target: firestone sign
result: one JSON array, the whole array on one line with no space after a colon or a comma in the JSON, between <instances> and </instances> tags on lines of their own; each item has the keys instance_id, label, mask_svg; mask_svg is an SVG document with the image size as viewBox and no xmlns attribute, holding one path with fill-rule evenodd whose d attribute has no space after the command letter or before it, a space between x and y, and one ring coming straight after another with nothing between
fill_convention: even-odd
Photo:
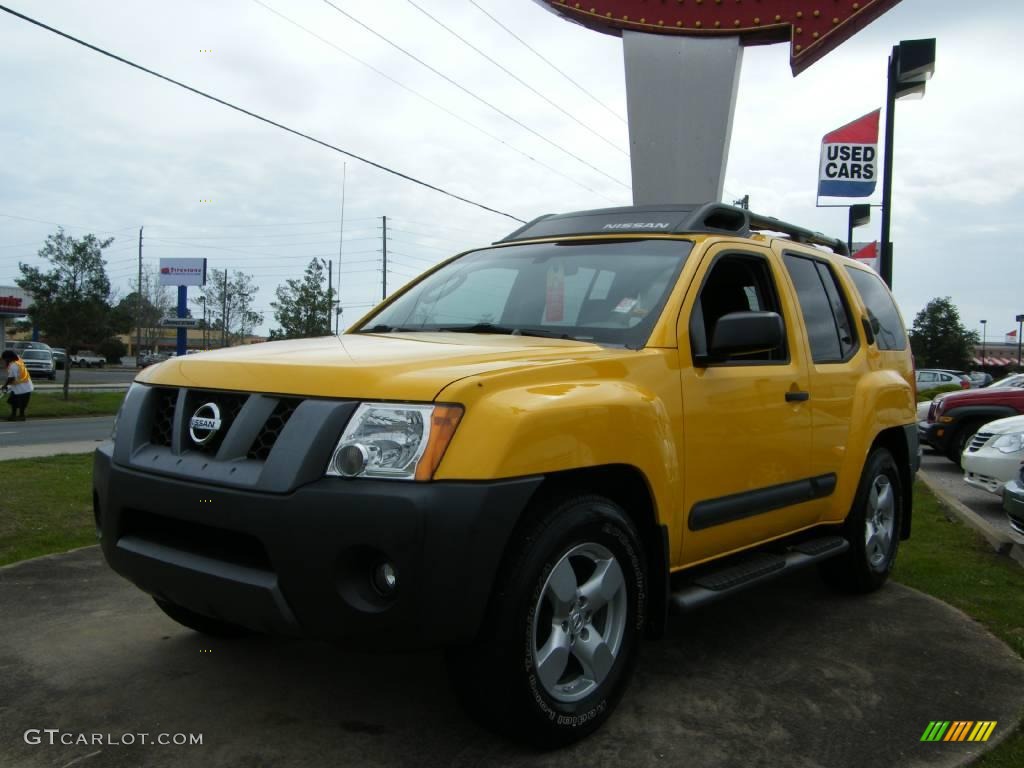
<instances>
[{"instance_id":1,"label":"firestone sign","mask_svg":"<svg viewBox=\"0 0 1024 768\"><path fill-rule=\"evenodd\" d=\"M206 258L161 258L159 264L160 284L166 286L203 286L206 281Z\"/></svg>"},{"instance_id":2,"label":"firestone sign","mask_svg":"<svg viewBox=\"0 0 1024 768\"><path fill-rule=\"evenodd\" d=\"M791 42L791 68L795 76L897 4L900 0L862 0L858 2L837 2L833 0L761 0L755 1L677 0L657 2L653 0L585 0L581 2L561 0L535 0L555 12L585 26L608 34L621 35L623 30L670 35L697 36L740 36L744 45L755 45Z\"/></svg>"}]
</instances>

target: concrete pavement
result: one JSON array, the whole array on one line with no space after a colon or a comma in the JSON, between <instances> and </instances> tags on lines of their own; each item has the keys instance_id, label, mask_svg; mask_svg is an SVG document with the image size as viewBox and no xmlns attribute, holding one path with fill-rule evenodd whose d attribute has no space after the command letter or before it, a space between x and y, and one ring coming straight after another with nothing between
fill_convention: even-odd
<instances>
[{"instance_id":1,"label":"concrete pavement","mask_svg":"<svg viewBox=\"0 0 1024 768\"><path fill-rule=\"evenodd\" d=\"M353 653L317 643L261 637L238 640L208 639L184 629L165 617L146 596L105 568L95 547L0 568L0 750L5 764L24 766L242 766L553 766L684 766L699 768L764 765L774 768L946 767L964 765L1011 732L1024 704L1024 663L977 623L943 603L894 583L868 597L839 597L825 590L812 571L799 574L675 620L663 642L646 644L631 689L605 728L579 745L540 755L479 730L457 707L447 684L441 654L374 655ZM121 743L123 734L202 734L202 746L25 743L25 730L50 728L71 734L104 734ZM920 743L930 720L997 720L990 743Z\"/></svg>"}]
</instances>

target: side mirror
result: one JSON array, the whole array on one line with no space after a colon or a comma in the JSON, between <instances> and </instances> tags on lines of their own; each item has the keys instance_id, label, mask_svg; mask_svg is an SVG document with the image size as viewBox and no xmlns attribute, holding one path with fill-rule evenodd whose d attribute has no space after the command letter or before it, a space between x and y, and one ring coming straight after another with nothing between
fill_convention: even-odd
<instances>
[{"instance_id":1,"label":"side mirror","mask_svg":"<svg viewBox=\"0 0 1024 768\"><path fill-rule=\"evenodd\" d=\"M784 345L784 324L779 313L760 311L731 312L719 318L714 327L709 353L713 359L722 359L737 355L750 354L774 349Z\"/></svg>"}]
</instances>

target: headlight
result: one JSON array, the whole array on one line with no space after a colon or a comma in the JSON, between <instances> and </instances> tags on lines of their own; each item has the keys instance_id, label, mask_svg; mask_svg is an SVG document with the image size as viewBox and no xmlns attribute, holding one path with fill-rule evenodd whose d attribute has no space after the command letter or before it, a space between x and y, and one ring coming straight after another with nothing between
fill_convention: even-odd
<instances>
[{"instance_id":1,"label":"headlight","mask_svg":"<svg viewBox=\"0 0 1024 768\"><path fill-rule=\"evenodd\" d=\"M991 446L1006 454L1018 452L1024 449L1024 432L1018 432L1001 435L994 440Z\"/></svg>"},{"instance_id":2,"label":"headlight","mask_svg":"<svg viewBox=\"0 0 1024 768\"><path fill-rule=\"evenodd\" d=\"M461 406L437 405L363 403L357 409L339 440L326 471L327 475L351 478L367 477L430 481L462 416Z\"/></svg>"}]
</instances>

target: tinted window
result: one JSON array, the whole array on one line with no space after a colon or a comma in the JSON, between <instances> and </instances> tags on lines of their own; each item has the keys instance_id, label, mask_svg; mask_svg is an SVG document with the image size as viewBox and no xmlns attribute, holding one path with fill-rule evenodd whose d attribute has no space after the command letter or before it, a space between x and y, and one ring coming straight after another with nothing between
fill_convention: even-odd
<instances>
[{"instance_id":1,"label":"tinted window","mask_svg":"<svg viewBox=\"0 0 1024 768\"><path fill-rule=\"evenodd\" d=\"M847 359L855 350L858 344L857 335L854 329L854 319L837 279L830 265L818 260L816 264L819 275L829 299L839 336L840 347L843 359Z\"/></svg>"},{"instance_id":2,"label":"tinted window","mask_svg":"<svg viewBox=\"0 0 1024 768\"><path fill-rule=\"evenodd\" d=\"M814 260L786 254L785 263L797 292L814 362L837 362L843 360L843 353L839 337L839 332L830 301Z\"/></svg>"},{"instance_id":3,"label":"tinted window","mask_svg":"<svg viewBox=\"0 0 1024 768\"><path fill-rule=\"evenodd\" d=\"M707 355L717 322L724 315L735 312L756 311L771 311L782 315L778 295L769 265L763 257L751 255L728 254L716 260L705 280L691 316L690 327L691 346L696 359ZM783 362L788 361L788 353L784 343L781 347L732 357L730 363L750 363Z\"/></svg>"},{"instance_id":4,"label":"tinted window","mask_svg":"<svg viewBox=\"0 0 1024 768\"><path fill-rule=\"evenodd\" d=\"M901 318L889 291L881 279L873 273L861 269L846 267L867 309L870 322L875 336L878 348L882 350L905 350L907 346L907 338Z\"/></svg>"},{"instance_id":5,"label":"tinted window","mask_svg":"<svg viewBox=\"0 0 1024 768\"><path fill-rule=\"evenodd\" d=\"M48 361L51 357L51 353L43 350L24 350L20 355L23 359L28 360Z\"/></svg>"},{"instance_id":6,"label":"tinted window","mask_svg":"<svg viewBox=\"0 0 1024 768\"><path fill-rule=\"evenodd\" d=\"M635 347L643 346L662 310L668 295L693 245L689 241L638 240L528 244L482 250L464 255L420 281L362 325L360 332L415 331L448 331L538 334Z\"/></svg>"}]
</instances>

